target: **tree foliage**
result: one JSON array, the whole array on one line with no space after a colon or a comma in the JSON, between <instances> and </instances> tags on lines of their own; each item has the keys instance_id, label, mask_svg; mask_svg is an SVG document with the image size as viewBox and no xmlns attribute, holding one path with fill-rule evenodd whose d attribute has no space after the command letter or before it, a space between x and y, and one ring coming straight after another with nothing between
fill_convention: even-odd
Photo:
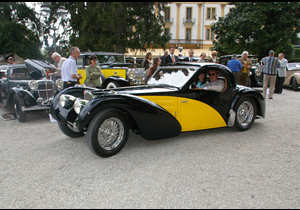
<instances>
[{"instance_id":1,"label":"tree foliage","mask_svg":"<svg viewBox=\"0 0 300 210\"><path fill-rule=\"evenodd\" d=\"M40 27L40 23L36 16L36 14L34 10L27 7L26 2L0 2L0 7L3 9L0 12L0 47L0 54L4 54L13 53L18 55L24 59L29 58L33 58L38 59L42 58L40 51L41 43L39 39ZM25 25L31 22L30 29Z\"/></svg>"},{"instance_id":2,"label":"tree foliage","mask_svg":"<svg viewBox=\"0 0 300 210\"><path fill-rule=\"evenodd\" d=\"M268 55L269 50L273 49L276 53L283 52L286 58L293 58L293 48L292 44L298 44L299 40L297 35L300 31L300 10L300 2L229 2L236 6L233 10L224 17L219 18L217 22L213 24L211 28L216 35L216 40L213 41L214 47L210 50L215 50L219 52L219 55L232 54L238 54L246 50L251 54L256 54L260 58L264 57Z\"/></svg>"},{"instance_id":3,"label":"tree foliage","mask_svg":"<svg viewBox=\"0 0 300 210\"><path fill-rule=\"evenodd\" d=\"M161 3L149 2L64 2L60 2L58 3L52 2L50 7L55 15L56 10L62 6L70 12L70 18L64 21L69 21L70 25L69 30L64 31L70 35L69 45L78 46L81 51L113 51L121 53L125 53L127 48L134 50L139 49L146 50L146 48L166 47L166 43L171 37L163 35L163 18L160 13L164 8L165 2ZM155 11L155 6L157 6L158 12L156 18Z\"/></svg>"}]
</instances>

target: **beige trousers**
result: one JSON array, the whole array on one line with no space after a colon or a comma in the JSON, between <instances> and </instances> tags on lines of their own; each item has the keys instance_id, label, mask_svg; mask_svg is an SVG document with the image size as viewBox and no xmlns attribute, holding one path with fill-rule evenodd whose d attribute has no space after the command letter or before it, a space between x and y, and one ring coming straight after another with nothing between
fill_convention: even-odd
<instances>
[{"instance_id":1,"label":"beige trousers","mask_svg":"<svg viewBox=\"0 0 300 210\"><path fill-rule=\"evenodd\" d=\"M273 97L275 85L276 79L277 76L275 75L270 75L264 74L263 89L263 97L266 98L266 92L269 85L269 97ZM270 86L269 84L270 81Z\"/></svg>"}]
</instances>

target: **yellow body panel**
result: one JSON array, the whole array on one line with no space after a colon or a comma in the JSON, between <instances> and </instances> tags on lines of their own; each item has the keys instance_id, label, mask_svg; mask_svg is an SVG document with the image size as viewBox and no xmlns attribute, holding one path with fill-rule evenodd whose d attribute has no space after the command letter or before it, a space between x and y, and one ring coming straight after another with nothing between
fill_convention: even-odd
<instances>
[{"instance_id":1,"label":"yellow body panel","mask_svg":"<svg viewBox=\"0 0 300 210\"><path fill-rule=\"evenodd\" d=\"M227 125L222 117L215 109L208 105L202 102L195 100L187 98L174 97L170 96L141 96L141 97L151 101L159 105L165 109L173 115L180 123L182 128L182 132L187 131L200 130L214 128L222 127L226 127Z\"/></svg>"},{"instance_id":2,"label":"yellow body panel","mask_svg":"<svg viewBox=\"0 0 300 210\"><path fill-rule=\"evenodd\" d=\"M114 76L114 75L122 77L126 79L126 69L118 68L120 69L101 69L102 72L105 77L106 78L110 76ZM79 80L79 84L84 84L84 82L86 78L86 69L78 69L78 74L81 74L82 75L82 79Z\"/></svg>"}]
</instances>

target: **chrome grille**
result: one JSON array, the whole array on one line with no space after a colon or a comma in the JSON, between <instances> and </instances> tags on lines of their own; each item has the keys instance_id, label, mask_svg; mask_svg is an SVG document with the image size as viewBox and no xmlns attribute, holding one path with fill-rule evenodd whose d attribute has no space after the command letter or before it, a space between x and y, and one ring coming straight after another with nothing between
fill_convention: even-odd
<instances>
[{"instance_id":1,"label":"chrome grille","mask_svg":"<svg viewBox=\"0 0 300 210\"><path fill-rule=\"evenodd\" d=\"M39 97L43 98L44 102L45 100L49 100L54 94L54 82L51 80L42 80L38 81L39 86L37 92Z\"/></svg>"},{"instance_id":2,"label":"chrome grille","mask_svg":"<svg viewBox=\"0 0 300 210\"><path fill-rule=\"evenodd\" d=\"M144 77L145 68L131 68L133 69L128 69L130 70L128 71L133 70L136 72L136 75L135 79L143 79Z\"/></svg>"}]
</instances>

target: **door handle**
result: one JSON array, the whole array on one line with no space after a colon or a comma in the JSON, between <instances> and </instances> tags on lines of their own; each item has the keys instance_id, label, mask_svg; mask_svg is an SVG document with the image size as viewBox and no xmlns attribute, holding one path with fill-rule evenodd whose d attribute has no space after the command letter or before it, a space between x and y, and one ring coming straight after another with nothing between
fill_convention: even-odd
<instances>
[{"instance_id":1,"label":"door handle","mask_svg":"<svg viewBox=\"0 0 300 210\"><path fill-rule=\"evenodd\" d=\"M183 101L185 100L181 100L181 103L187 103L189 101L187 100Z\"/></svg>"}]
</instances>

